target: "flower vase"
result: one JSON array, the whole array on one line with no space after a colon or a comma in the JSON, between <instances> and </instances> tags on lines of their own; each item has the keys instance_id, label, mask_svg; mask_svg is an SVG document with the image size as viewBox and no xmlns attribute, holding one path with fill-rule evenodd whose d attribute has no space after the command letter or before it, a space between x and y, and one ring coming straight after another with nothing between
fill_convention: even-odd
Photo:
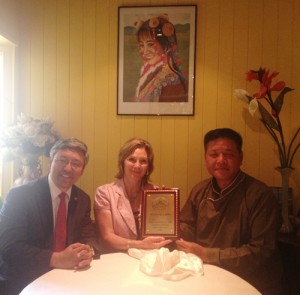
<instances>
[{"instance_id":1,"label":"flower vase","mask_svg":"<svg viewBox=\"0 0 300 295\"><path fill-rule=\"evenodd\" d=\"M280 231L280 232L285 233L292 233L294 230L289 217L289 194L290 196L289 189L289 182L290 176L293 170L292 168L283 168L279 167L275 169L280 172L281 176L282 183L281 200L281 207L282 221L282 225Z\"/></svg>"},{"instance_id":2,"label":"flower vase","mask_svg":"<svg viewBox=\"0 0 300 295\"><path fill-rule=\"evenodd\" d=\"M15 180L14 185L19 185L24 184L32 180L39 178L41 175L41 166L39 158L39 156L30 154L25 156L21 157L21 162L19 170L19 177Z\"/></svg>"}]
</instances>

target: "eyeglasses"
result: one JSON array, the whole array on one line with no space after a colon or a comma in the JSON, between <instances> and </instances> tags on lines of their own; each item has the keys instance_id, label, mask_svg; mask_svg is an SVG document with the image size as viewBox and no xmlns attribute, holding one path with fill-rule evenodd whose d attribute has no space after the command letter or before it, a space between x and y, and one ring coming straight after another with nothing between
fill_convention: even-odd
<instances>
[{"instance_id":1,"label":"eyeglasses","mask_svg":"<svg viewBox=\"0 0 300 295\"><path fill-rule=\"evenodd\" d=\"M83 166L83 165L80 161L72 160L69 159L65 157L55 157L54 159L56 163L57 163L64 167L68 164L70 163L72 169L75 170L80 170Z\"/></svg>"}]
</instances>

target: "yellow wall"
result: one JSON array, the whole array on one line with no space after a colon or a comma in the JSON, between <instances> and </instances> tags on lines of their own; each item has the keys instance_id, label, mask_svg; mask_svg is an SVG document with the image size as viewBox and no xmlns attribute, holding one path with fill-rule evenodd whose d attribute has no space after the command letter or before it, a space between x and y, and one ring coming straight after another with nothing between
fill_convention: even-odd
<instances>
[{"instance_id":1,"label":"yellow wall","mask_svg":"<svg viewBox=\"0 0 300 295\"><path fill-rule=\"evenodd\" d=\"M93 197L96 186L113 180L116 170L117 154L120 146L132 136L139 136L147 139L153 144L155 155L155 168L152 179L155 184L181 188L181 205L186 199L189 191L196 182L208 176L203 159L202 139L206 131L218 127L231 127L242 133L244 140L244 156L243 170L271 185L280 185L279 174L273 168L279 165L274 144L260 123L251 119L249 115L243 116L244 105L232 97L233 88L247 88L251 94L257 90L257 83L246 83L244 73L249 69L256 69L263 66L280 72L280 78L286 81L295 91L286 95L282 116L287 140L300 122L300 0L209 0L174 1L59 0L9 0L19 2L21 8L13 10L18 20L17 64L18 82L16 92L19 105L17 113L21 111L36 117L49 116L55 120L55 125L63 137L75 136L83 140L89 145L91 160L79 185ZM195 79L195 116L190 117L162 116L120 116L116 115L117 91L118 6L132 6L141 4L146 5L197 4L196 74ZM294 190L296 207L299 203L300 177L300 152L295 159L295 169L291 183Z\"/></svg>"}]
</instances>

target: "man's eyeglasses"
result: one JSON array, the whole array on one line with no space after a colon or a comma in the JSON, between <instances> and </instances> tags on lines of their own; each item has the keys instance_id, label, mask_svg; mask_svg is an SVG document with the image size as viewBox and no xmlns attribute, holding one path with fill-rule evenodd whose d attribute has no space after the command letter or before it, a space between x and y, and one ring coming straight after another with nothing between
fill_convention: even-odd
<instances>
[{"instance_id":1,"label":"man's eyeglasses","mask_svg":"<svg viewBox=\"0 0 300 295\"><path fill-rule=\"evenodd\" d=\"M54 159L56 163L57 163L64 167L65 166L70 163L72 169L75 170L80 170L83 166L83 165L80 161L72 160L69 159L65 157L55 157Z\"/></svg>"}]
</instances>

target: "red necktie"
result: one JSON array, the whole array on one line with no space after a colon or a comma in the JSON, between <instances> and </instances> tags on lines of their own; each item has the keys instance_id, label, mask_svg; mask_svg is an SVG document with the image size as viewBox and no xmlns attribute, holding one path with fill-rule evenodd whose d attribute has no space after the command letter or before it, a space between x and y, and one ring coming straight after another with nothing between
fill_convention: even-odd
<instances>
[{"instance_id":1,"label":"red necktie","mask_svg":"<svg viewBox=\"0 0 300 295\"><path fill-rule=\"evenodd\" d=\"M67 195L65 195L67 194L63 192L59 194L60 202L57 213L56 221L55 234L55 238L54 251L59 252L65 249L66 245L66 203L65 199Z\"/></svg>"}]
</instances>

